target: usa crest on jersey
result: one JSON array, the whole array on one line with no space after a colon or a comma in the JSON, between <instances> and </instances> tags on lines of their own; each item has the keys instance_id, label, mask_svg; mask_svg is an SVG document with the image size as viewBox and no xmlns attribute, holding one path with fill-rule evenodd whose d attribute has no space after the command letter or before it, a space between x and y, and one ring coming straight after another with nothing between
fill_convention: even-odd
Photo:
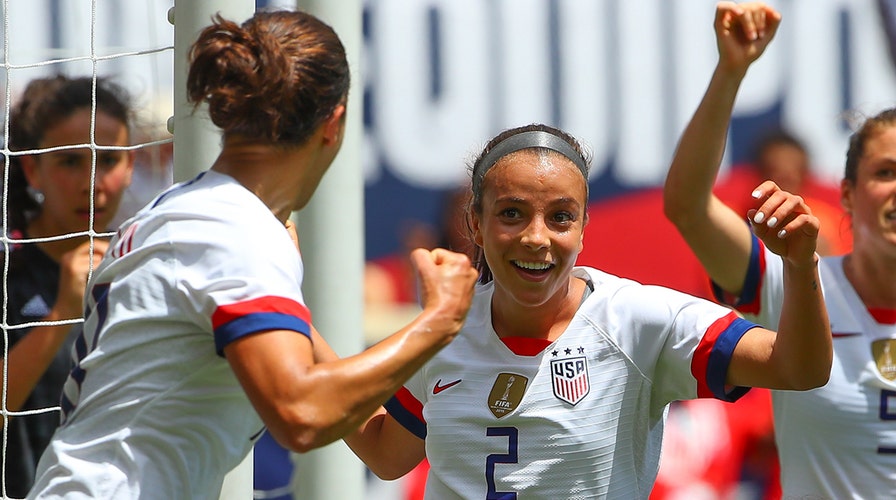
<instances>
[{"instance_id":1,"label":"usa crest on jersey","mask_svg":"<svg viewBox=\"0 0 896 500\"><path fill-rule=\"evenodd\" d=\"M551 364L552 384L555 397L572 405L575 405L583 399L590 391L590 383L588 373L587 361L585 356L552 360Z\"/></svg>"}]
</instances>

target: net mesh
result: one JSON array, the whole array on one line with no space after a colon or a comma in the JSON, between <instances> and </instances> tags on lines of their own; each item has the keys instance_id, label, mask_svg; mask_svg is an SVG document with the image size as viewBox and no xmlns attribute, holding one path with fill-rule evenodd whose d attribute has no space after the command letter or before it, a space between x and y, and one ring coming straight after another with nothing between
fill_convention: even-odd
<instances>
[{"instance_id":1,"label":"net mesh","mask_svg":"<svg viewBox=\"0 0 896 500\"><path fill-rule=\"evenodd\" d=\"M16 237L8 233L10 161L12 157L88 147L91 151L90 187L94 187L97 164L97 152L107 150L134 151L136 158L131 185L125 193L118 213L113 220L113 227L130 215L162 189L171 183L171 137L166 128L167 118L172 115L173 28L167 20L168 11L174 6L174 0L147 0L135 3L128 0L35 0L27 2L2 0L3 32L2 88L4 105L2 154L4 158L0 243L6 255L18 245L32 245L67 239L88 237L92 246L94 238L113 235L108 228L94 227L94 190L91 188L89 221L87 231L36 238ZM93 78L94 86L89 142L28 151L12 151L8 148L10 111L21 91L30 80L56 74L74 77L89 76ZM42 326L73 325L84 321L78 318L10 324L8 320L8 301L10 289L8 259L3 259L2 306L2 386L0 390L0 415L3 419L2 436L2 499L7 497L6 472L9 462L27 458L8 454L8 424L11 418L27 418L32 415L59 411L59 406L11 411L8 406L9 341L11 332ZM96 143L96 81L98 77L106 77L125 88L131 96L134 115L130 146L101 146ZM92 270L99 262L91 262Z\"/></svg>"}]
</instances>

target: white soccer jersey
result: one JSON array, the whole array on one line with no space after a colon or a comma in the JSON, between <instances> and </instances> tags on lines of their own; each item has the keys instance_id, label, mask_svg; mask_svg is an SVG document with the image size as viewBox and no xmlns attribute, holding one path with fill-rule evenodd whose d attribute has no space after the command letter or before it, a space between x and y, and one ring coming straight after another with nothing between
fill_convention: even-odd
<instances>
[{"instance_id":1,"label":"white soccer jersey","mask_svg":"<svg viewBox=\"0 0 896 500\"><path fill-rule=\"evenodd\" d=\"M834 354L830 380L824 387L808 391L773 391L774 425L780 460L783 499L896 499L896 315L896 311L881 311L875 316L864 305L843 272L843 256L823 258L819 266L821 284L832 329ZM754 237L753 254L744 289L737 306L750 320L775 328L780 318L783 293L783 262Z\"/></svg>"},{"instance_id":2,"label":"white soccer jersey","mask_svg":"<svg viewBox=\"0 0 896 500\"><path fill-rule=\"evenodd\" d=\"M302 265L295 247L283 225L259 199L230 177L210 170L190 182L171 188L122 226L89 284L84 332L73 350L76 366L66 384L62 400L63 422L39 464L37 482L29 498L218 498L223 477L245 457L264 428L221 351L232 340L264 330L286 329L310 336L310 318L301 293Z\"/></svg>"},{"instance_id":3,"label":"white soccer jersey","mask_svg":"<svg viewBox=\"0 0 896 500\"><path fill-rule=\"evenodd\" d=\"M738 398L746 388L725 388L724 379L735 344L752 325L725 307L664 288L642 285L589 268L575 268L574 273L593 288L564 333L538 355L516 355L493 331L490 314L493 283L479 287L465 324L456 339L419 370L386 406L400 423L426 441L426 453L431 466L425 497L439 500L458 498L541 498L545 499L608 498L630 499L647 498L656 475L666 406L672 400L714 396L730 401Z\"/></svg>"}]
</instances>

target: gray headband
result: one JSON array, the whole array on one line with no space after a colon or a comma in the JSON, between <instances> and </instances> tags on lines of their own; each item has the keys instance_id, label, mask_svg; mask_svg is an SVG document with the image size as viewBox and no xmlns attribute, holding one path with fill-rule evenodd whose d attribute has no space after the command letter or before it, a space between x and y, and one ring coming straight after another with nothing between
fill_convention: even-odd
<instances>
[{"instance_id":1,"label":"gray headband","mask_svg":"<svg viewBox=\"0 0 896 500\"><path fill-rule=\"evenodd\" d=\"M475 184L480 184L486 172L501 158L517 151L533 148L544 148L552 150L561 154L573 162L587 180L588 170L582 155L563 139L553 134L543 131L527 131L509 137L496 144L478 163L472 179Z\"/></svg>"}]
</instances>

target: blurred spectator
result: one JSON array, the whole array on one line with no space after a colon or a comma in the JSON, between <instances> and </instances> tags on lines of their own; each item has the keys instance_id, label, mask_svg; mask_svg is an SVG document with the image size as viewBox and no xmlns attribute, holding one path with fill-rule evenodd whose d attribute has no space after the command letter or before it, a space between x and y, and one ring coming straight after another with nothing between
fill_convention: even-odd
<instances>
[{"instance_id":1,"label":"blurred spectator","mask_svg":"<svg viewBox=\"0 0 896 500\"><path fill-rule=\"evenodd\" d=\"M10 327L0 342L0 349L8 341L3 377L5 409L12 411L42 410L58 407L64 383L71 368L71 351L82 325L70 321L81 319L87 274L100 263L109 242L104 239L85 236L90 228L99 233L112 229L110 222L132 177L134 154L125 149L131 145L132 102L126 90L106 78L56 76L31 80L9 115L9 165L7 234L16 240L45 239L39 242L15 243L2 256L9 271L0 295L6 309L5 321ZM33 483L37 464L60 420L58 412L52 410L10 418L5 429L7 455L4 493L19 499L25 496ZM64 147L89 144L93 138L98 148ZM35 326L19 327L33 322Z\"/></svg>"},{"instance_id":2,"label":"blurred spectator","mask_svg":"<svg viewBox=\"0 0 896 500\"><path fill-rule=\"evenodd\" d=\"M718 182L714 191L720 199L746 217L746 211L752 202L750 195L753 189L764 180L771 179L783 189L801 195L821 222L818 252L822 255L837 255L849 252L853 246L849 223L840 203L840 187L835 183L824 181L812 172L810 155L802 140L786 129L775 129L762 136L756 143L749 163L734 166L726 177Z\"/></svg>"}]
</instances>

